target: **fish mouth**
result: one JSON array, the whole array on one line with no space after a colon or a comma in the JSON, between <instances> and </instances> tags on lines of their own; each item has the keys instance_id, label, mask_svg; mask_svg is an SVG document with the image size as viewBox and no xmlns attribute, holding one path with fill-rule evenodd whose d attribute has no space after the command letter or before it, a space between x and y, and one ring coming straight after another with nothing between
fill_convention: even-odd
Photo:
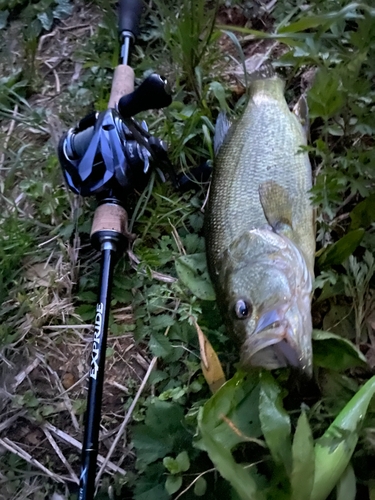
<instances>
[{"instance_id":1,"label":"fish mouth","mask_svg":"<svg viewBox=\"0 0 375 500\"><path fill-rule=\"evenodd\" d=\"M301 348L297 342L295 333L291 324L285 316L285 310L279 310L275 309L262 315L259 320L255 331L245 340L242 351L241 364L246 367L247 365L261 367L268 369L275 369L289 366L310 375L311 367L308 360L304 355Z\"/></svg>"}]
</instances>

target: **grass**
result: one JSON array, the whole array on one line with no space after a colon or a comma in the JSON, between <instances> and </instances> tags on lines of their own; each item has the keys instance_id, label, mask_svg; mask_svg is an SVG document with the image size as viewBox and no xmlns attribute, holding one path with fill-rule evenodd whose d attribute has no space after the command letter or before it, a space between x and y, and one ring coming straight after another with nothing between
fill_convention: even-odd
<instances>
[{"instance_id":1,"label":"grass","mask_svg":"<svg viewBox=\"0 0 375 500\"><path fill-rule=\"evenodd\" d=\"M1 498L46 498L56 492L73 499L77 493L73 474L79 475L79 453L73 439L81 440L86 397L86 377L100 257L90 248L89 235L95 201L75 198L65 190L53 146L60 133L88 112L105 108L119 48L114 13L99 1L93 4L61 2L37 3L27 7L20 1L8 6L8 22L0 32L3 55L0 104L2 118L0 164L0 285L1 311L0 342L1 438L8 447L0 456ZM167 75L174 87L174 102L166 111L142 113L153 133L168 141L171 161L182 172L212 159L214 121L221 109L238 115L247 99L234 69L227 69L234 61L269 51L287 82L287 99L294 102L307 87L311 121L309 149L316 179L311 195L318 210L316 275L313 311L314 327L339 335L352 344L330 337L315 341L315 384L298 390L283 371L262 382L263 399L274 387L273 405L286 408L274 417L290 423L280 427L286 440L310 438L318 439L374 370L374 195L373 148L374 66L370 55L375 43L374 13L368 7L339 0L309 3L307 10L288 0L279 1L270 13L260 13L246 22L245 14L233 29L227 24L221 28L235 32L240 44L224 37L213 21L227 14L233 20L240 7L186 0L149 5L133 60L137 81L156 70ZM226 335L215 302L198 299L176 276L175 260L185 253L189 256L204 252L203 209L207 186L183 194L175 192L171 185L155 182L153 188L129 198L129 213L133 215L136 261L125 256L118 265L114 284L103 407L101 455L105 457L154 356L158 361L111 458L112 466L102 477L99 495L103 498L152 499L239 498L228 481L215 473L211 460L221 470L208 444L199 446L196 432L199 424L201 438L207 439L207 424L217 422L218 434L233 439L225 423L210 412L210 393L200 367L196 320L220 357L227 379L235 373L236 354ZM233 467L244 462L258 473L250 477L268 498L287 498L292 488L302 487L286 477L282 466L271 438L258 425L265 411L253 401L253 428L237 406L230 411L240 433L256 441L237 440L233 446ZM352 462L357 483L357 498L365 499L373 496L374 406L371 402ZM23 459L25 451L55 476ZM73 475L59 455L57 448L72 466ZM12 61L12 50L24 56Z\"/></svg>"}]
</instances>

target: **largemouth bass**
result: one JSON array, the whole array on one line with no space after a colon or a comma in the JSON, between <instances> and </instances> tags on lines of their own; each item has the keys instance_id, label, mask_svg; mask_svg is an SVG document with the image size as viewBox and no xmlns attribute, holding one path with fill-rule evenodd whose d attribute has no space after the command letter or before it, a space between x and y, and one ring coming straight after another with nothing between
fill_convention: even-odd
<instances>
[{"instance_id":1,"label":"largemouth bass","mask_svg":"<svg viewBox=\"0 0 375 500\"><path fill-rule=\"evenodd\" d=\"M284 83L268 68L253 79L250 88L250 99L242 117L230 128L216 158L205 220L208 267L222 315L228 331L240 341L241 363L243 367L256 366L272 369L293 365L310 375L312 370L311 322L311 299L315 246L315 229L313 208L310 203L308 192L312 186L312 173L307 153L301 152L300 146L306 144L306 134L297 116L289 110L284 97Z\"/></svg>"}]
</instances>

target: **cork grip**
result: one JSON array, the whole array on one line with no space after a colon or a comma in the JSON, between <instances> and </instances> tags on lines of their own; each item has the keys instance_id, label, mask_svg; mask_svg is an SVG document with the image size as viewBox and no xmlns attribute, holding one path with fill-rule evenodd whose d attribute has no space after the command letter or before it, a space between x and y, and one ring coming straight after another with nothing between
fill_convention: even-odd
<instances>
[{"instance_id":1,"label":"cork grip","mask_svg":"<svg viewBox=\"0 0 375 500\"><path fill-rule=\"evenodd\" d=\"M95 233L99 231L114 231L128 237L128 219L127 214L124 208L119 205L110 203L98 206L95 212L93 223L91 231L91 237Z\"/></svg>"},{"instance_id":2,"label":"cork grip","mask_svg":"<svg viewBox=\"0 0 375 500\"><path fill-rule=\"evenodd\" d=\"M133 69L129 66L125 65L118 65L115 70L113 78L110 98L108 104L108 108L114 108L122 96L126 95L134 91L134 73Z\"/></svg>"}]
</instances>

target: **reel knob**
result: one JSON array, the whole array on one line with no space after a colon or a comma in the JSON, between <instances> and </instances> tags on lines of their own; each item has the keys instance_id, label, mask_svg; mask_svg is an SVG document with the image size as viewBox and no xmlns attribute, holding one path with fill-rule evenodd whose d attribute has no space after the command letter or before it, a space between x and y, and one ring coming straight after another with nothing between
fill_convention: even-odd
<instances>
[{"instance_id":1,"label":"reel knob","mask_svg":"<svg viewBox=\"0 0 375 500\"><path fill-rule=\"evenodd\" d=\"M140 86L133 93L123 96L118 103L118 110L122 118L128 118L135 115L140 112L150 109L160 109L169 106L172 101L172 97L170 87L166 79L158 74L152 74L144 80Z\"/></svg>"}]
</instances>

